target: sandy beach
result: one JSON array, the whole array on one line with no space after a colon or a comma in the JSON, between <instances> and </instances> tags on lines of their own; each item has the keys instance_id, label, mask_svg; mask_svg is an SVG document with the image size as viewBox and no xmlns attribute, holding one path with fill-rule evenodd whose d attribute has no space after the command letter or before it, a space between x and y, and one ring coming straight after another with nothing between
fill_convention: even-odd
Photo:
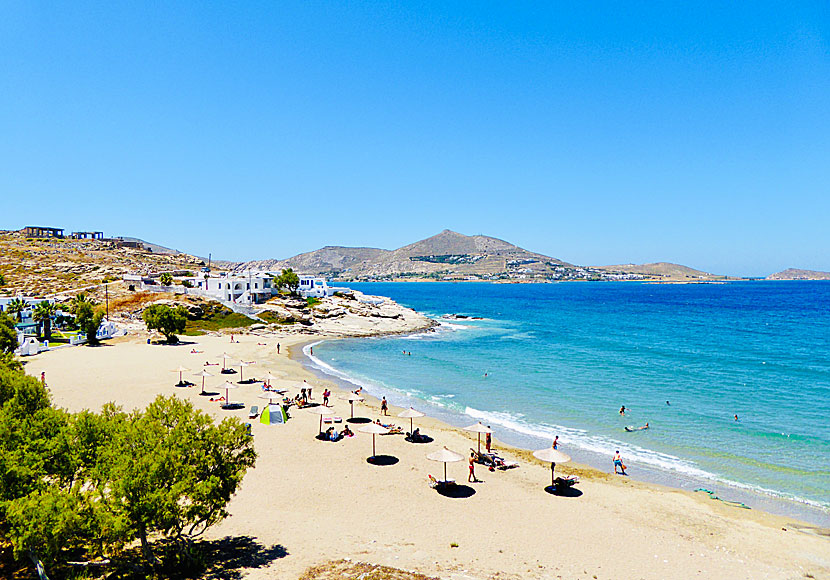
<instances>
[{"instance_id":1,"label":"sandy beach","mask_svg":"<svg viewBox=\"0 0 830 580\"><path fill-rule=\"evenodd\" d=\"M830 538L795 529L793 520L729 506L705 496L642 483L579 466L556 466L559 473L578 473L582 480L570 496L551 495L544 490L550 482L550 467L533 459L527 451L507 448L494 439L494 447L506 458L521 462L519 468L493 472L476 465L479 483L469 483L469 497L446 497L427 486L428 473L441 478L444 466L426 459L426 454L445 446L467 457L476 437L426 417L414 421L434 442L427 444L408 444L402 435L376 436L377 453L395 458L393 465L372 465L365 460L372 454L372 435L361 433L336 443L316 440L320 418L310 410L292 408L288 424L269 426L251 421L258 459L229 506L231 516L208 532L208 539L243 536L260 546L263 555L253 566L239 568L240 577L253 579L298 578L311 567L342 559L390 566L445 579L582 578L702 578L759 579L830 578ZM188 337L179 345L147 344L146 334L138 332L97 347L62 348L26 359L26 372L36 377L45 372L54 403L70 410L94 409L111 400L127 409L142 407L160 394L184 397L219 419L232 415L246 422L250 405L263 406L260 384L242 385L230 395L245 408L229 412L199 394L201 381L193 375L204 369L214 374L205 384L212 391L228 377L218 373L221 354L256 363L243 369L245 377L261 377L269 371L285 373L286 380L313 384L313 401L320 403L325 384L289 357L310 337L270 333L227 335ZM355 417L379 418L379 402L369 397L354 406ZM351 411L344 392L335 390L331 402L336 415L347 419ZM467 461L448 464L448 476L466 485ZM175 388L179 364L192 370L183 376L197 385ZM395 417L400 409L391 407L389 420L409 430L409 420Z\"/></svg>"}]
</instances>

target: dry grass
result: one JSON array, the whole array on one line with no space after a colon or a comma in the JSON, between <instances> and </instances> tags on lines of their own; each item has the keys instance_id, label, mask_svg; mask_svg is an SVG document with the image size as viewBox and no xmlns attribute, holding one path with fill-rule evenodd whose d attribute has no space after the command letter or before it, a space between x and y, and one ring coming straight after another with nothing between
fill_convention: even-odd
<instances>
[{"instance_id":1,"label":"dry grass","mask_svg":"<svg viewBox=\"0 0 830 580\"><path fill-rule=\"evenodd\" d=\"M174 299L175 295L171 293L145 292L136 292L110 299L110 312L120 312L125 311L132 312L140 309L148 304L162 300Z\"/></svg>"},{"instance_id":2,"label":"dry grass","mask_svg":"<svg viewBox=\"0 0 830 580\"><path fill-rule=\"evenodd\" d=\"M298 580L347 580L351 579L370 580L439 580L438 578L417 573L375 564L342 560L336 560L308 568Z\"/></svg>"}]
</instances>

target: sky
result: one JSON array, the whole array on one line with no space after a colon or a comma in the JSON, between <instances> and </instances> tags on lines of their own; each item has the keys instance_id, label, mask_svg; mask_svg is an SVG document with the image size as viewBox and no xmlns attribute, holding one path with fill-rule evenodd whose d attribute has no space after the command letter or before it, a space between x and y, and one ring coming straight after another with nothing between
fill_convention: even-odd
<instances>
[{"instance_id":1,"label":"sky","mask_svg":"<svg viewBox=\"0 0 830 580\"><path fill-rule=\"evenodd\" d=\"M87 2L45 3L28 0L5 0L0 33L0 229L42 225L136 237L198 255L237 260L286 257L328 245L396 248L448 229L491 236L573 263L592 265L670 261L725 275L765 275L789 267L830 270L830 5L826 2L384 2Z\"/></svg>"}]
</instances>

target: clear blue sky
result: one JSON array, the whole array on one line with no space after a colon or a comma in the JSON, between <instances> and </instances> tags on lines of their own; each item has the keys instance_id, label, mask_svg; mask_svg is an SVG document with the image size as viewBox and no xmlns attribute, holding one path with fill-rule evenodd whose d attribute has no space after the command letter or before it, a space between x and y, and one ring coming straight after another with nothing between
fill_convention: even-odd
<instances>
[{"instance_id":1,"label":"clear blue sky","mask_svg":"<svg viewBox=\"0 0 830 580\"><path fill-rule=\"evenodd\" d=\"M484 233L575 263L602 264L666 260L727 274L762 275L791 266L830 270L830 5L826 2L609 3L425 2L155 2L45 3L13 0L4 2L0 28L0 228L46 225L135 236L193 253L232 259L284 257L330 244L395 248L448 228L468 234Z\"/></svg>"}]
</instances>

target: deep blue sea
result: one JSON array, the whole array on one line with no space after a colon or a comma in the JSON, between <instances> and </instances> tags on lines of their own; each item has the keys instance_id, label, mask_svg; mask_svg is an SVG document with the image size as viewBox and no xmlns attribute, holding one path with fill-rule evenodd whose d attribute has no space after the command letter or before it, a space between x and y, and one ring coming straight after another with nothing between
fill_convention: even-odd
<instances>
[{"instance_id":1,"label":"deep blue sea","mask_svg":"<svg viewBox=\"0 0 830 580\"><path fill-rule=\"evenodd\" d=\"M475 283L387 283L350 285L361 292L388 297L437 319L449 313L484 318L446 321L435 331L406 336L328 341L313 348L319 366L399 405L412 406L461 426L480 420L493 427L497 439L532 449L548 445L556 434L573 458L612 471L610 456L619 448L632 476L678 483L682 487L703 486L766 507L763 498L789 501L818 513L820 519L830 513L830 282L745 282L721 284L668 285L627 283L501 284ZM650 429L626 433L625 426L641 426L648 422Z\"/></svg>"}]
</instances>

